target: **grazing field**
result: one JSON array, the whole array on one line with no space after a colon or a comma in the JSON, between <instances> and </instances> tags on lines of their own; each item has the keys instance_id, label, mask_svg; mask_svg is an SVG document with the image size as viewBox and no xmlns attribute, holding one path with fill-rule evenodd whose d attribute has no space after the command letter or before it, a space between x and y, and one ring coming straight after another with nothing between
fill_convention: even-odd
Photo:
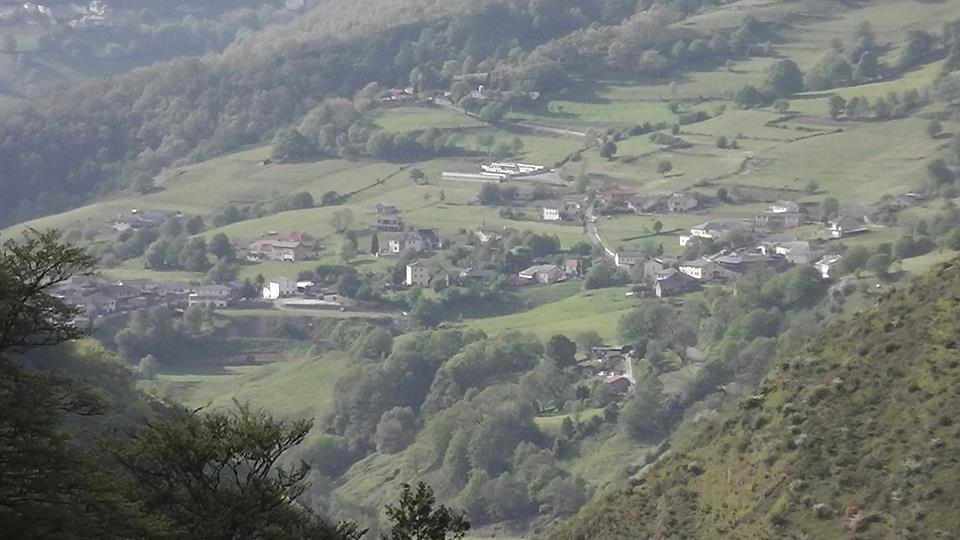
<instances>
[{"instance_id":1,"label":"grazing field","mask_svg":"<svg viewBox=\"0 0 960 540\"><path fill-rule=\"evenodd\" d=\"M958 255L958 251L946 249L948 250L937 250L921 256L904 259L901 263L901 270L917 276L922 274L939 264L952 260Z\"/></svg>"},{"instance_id":2,"label":"grazing field","mask_svg":"<svg viewBox=\"0 0 960 540\"><path fill-rule=\"evenodd\" d=\"M484 123L471 116L437 106L432 107L410 106L403 106L386 109L374 116L374 121L378 126L387 131L395 132L433 128L443 129L483 127Z\"/></svg>"},{"instance_id":3,"label":"grazing field","mask_svg":"<svg viewBox=\"0 0 960 540\"><path fill-rule=\"evenodd\" d=\"M740 175L723 181L731 184L740 182L765 187L800 189L809 181L817 181L824 196L832 196L846 203L878 200L884 194L898 194L918 188L918 181L925 177L925 157L933 154L940 143L924 135L924 121L912 118L873 124L864 124L848 131L810 138L777 147L757 155L760 165L748 174Z\"/></svg>"},{"instance_id":4,"label":"grazing field","mask_svg":"<svg viewBox=\"0 0 960 540\"><path fill-rule=\"evenodd\" d=\"M514 113L508 117L512 120L530 122L535 124L568 126L574 128L588 129L592 127L627 126L644 123L671 122L675 116L668 109L666 101L638 101L626 90L607 92L603 89L595 89L588 85L584 85L584 95L572 95L565 99L551 100L548 109L537 112Z\"/></svg>"},{"instance_id":5,"label":"grazing field","mask_svg":"<svg viewBox=\"0 0 960 540\"><path fill-rule=\"evenodd\" d=\"M157 396L178 401L189 407L223 408L231 406L234 400L265 408L279 417L289 418L293 417L312 418L322 416L328 409L331 402L333 385L350 365L346 356L334 353L316 357L303 351L272 364L217 368L192 368L188 371L160 373L155 380L143 383L144 390Z\"/></svg>"},{"instance_id":6,"label":"grazing field","mask_svg":"<svg viewBox=\"0 0 960 540\"><path fill-rule=\"evenodd\" d=\"M468 326L482 330L491 336L504 331L516 330L533 332L544 341L552 335L559 333L570 335L589 329L596 330L605 340L614 340L616 336L616 325L621 315L635 305L637 301L624 295L630 290L625 287L612 288L583 292L556 302L545 304L521 313L488 318L464 320Z\"/></svg>"}]
</instances>

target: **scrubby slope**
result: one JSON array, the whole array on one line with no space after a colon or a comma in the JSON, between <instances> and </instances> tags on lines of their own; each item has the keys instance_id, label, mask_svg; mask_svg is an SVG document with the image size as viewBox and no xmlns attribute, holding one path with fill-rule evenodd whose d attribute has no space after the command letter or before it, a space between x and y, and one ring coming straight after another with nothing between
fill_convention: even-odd
<instances>
[{"instance_id":1,"label":"scrubby slope","mask_svg":"<svg viewBox=\"0 0 960 540\"><path fill-rule=\"evenodd\" d=\"M958 384L960 380L960 319L960 261L954 261L918 280L906 290L891 293L878 307L828 331L797 356L781 360L754 397L740 404L739 409L710 423L694 441L672 452L624 491L597 498L551 536L557 540L621 538L956 538L960 532L960 491L960 437Z\"/></svg>"}]
</instances>

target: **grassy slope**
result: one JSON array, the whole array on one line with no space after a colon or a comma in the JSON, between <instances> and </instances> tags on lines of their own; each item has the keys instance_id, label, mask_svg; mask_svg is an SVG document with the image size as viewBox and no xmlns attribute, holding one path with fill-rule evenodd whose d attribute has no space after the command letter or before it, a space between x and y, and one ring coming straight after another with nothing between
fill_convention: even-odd
<instances>
[{"instance_id":1,"label":"grassy slope","mask_svg":"<svg viewBox=\"0 0 960 540\"><path fill-rule=\"evenodd\" d=\"M764 396L760 406L733 411L708 424L695 440L675 450L627 490L595 500L553 536L559 540L578 538L849 538L859 522L872 538L920 538L953 537L960 533L956 479L960 477L958 429L953 423L960 412L955 390L960 380L960 363L955 352L960 325L955 315L960 297L960 261L954 261L884 299L878 307L846 323L836 325L795 357L782 359L757 393ZM812 507L825 504L836 514L819 520Z\"/></svg>"},{"instance_id":2,"label":"grassy slope","mask_svg":"<svg viewBox=\"0 0 960 540\"><path fill-rule=\"evenodd\" d=\"M229 406L232 400L249 401L254 405L264 407L279 416L320 416L330 404L333 384L348 366L347 358L337 354L329 354L322 356L299 355L269 365L232 367L201 372L196 371L161 373L156 380L146 384L147 390L160 396L173 399L188 406L203 406L220 407Z\"/></svg>"},{"instance_id":3,"label":"grassy slope","mask_svg":"<svg viewBox=\"0 0 960 540\"><path fill-rule=\"evenodd\" d=\"M180 403L188 407L221 408L229 407L236 401L265 409L279 419L307 419L318 423L330 409L334 385L350 367L348 356L338 353L329 353L322 356L315 356L303 353L291 355L276 363L264 365L231 367L205 370L196 369L175 373L161 373L155 380L143 384L142 388L151 394ZM308 454L323 434L322 429L314 428L297 451Z\"/></svg>"},{"instance_id":4,"label":"grassy slope","mask_svg":"<svg viewBox=\"0 0 960 540\"><path fill-rule=\"evenodd\" d=\"M572 335L585 330L594 329L605 339L612 340L616 338L616 326L620 316L631 308L637 301L624 296L629 289L622 287L583 292L558 301L542 305L521 313L489 318L467 319L466 324L492 335L509 330L531 331L544 340L557 333Z\"/></svg>"}]
</instances>

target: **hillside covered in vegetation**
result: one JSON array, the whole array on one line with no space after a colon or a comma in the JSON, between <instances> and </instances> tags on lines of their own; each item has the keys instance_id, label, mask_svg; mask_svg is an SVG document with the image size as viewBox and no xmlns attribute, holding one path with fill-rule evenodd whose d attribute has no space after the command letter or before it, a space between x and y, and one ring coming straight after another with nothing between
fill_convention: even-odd
<instances>
[{"instance_id":1,"label":"hillside covered in vegetation","mask_svg":"<svg viewBox=\"0 0 960 540\"><path fill-rule=\"evenodd\" d=\"M775 0L310 0L229 2L117 0L107 24L70 30L56 25L29 55L29 39L3 40L10 26L0 25L0 59L33 59L6 90L15 93L35 69L87 44L86 66L113 59L144 67L79 83L0 112L0 242L45 230L95 259L97 276L74 276L50 290L94 340L76 345L121 380L115 402L131 402L108 428L134 426L150 405L197 410L184 420L235 415L237 401L293 427L296 436L277 466L311 466L282 497L331 520L345 520L374 537L390 529L389 506L419 481L472 523L470 540L541 537L561 524L559 538L905 536L908 525L922 538L957 527L937 515L949 490L950 419L911 425L889 402L907 406L949 381L909 363L939 340L921 337L935 304L908 315L882 316L915 278L960 254L960 25L955 0ZM45 350L42 364L83 379L85 362L68 356L50 363L67 346ZM921 285L949 300L950 273ZM925 405L950 413L949 394L935 394ZM888 336L864 337L876 315Z\"/></svg>"},{"instance_id":2,"label":"hillside covered in vegetation","mask_svg":"<svg viewBox=\"0 0 960 540\"><path fill-rule=\"evenodd\" d=\"M957 336L960 330L956 315L960 298L960 263L954 261L881 300L878 306L847 322L830 327L800 353L781 359L753 396L741 401L737 411L701 420L702 434L671 452L632 482L629 488L598 498L550 537L559 540L625 538L833 538L862 536L874 538L947 538L960 530L956 481L959 476L956 386L960 383Z\"/></svg>"}]
</instances>

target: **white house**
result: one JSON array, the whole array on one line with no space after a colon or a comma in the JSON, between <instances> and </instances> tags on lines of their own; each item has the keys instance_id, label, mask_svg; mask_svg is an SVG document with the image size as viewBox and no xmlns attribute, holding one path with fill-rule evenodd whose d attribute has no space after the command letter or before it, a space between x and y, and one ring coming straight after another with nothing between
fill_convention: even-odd
<instances>
[{"instance_id":1,"label":"white house","mask_svg":"<svg viewBox=\"0 0 960 540\"><path fill-rule=\"evenodd\" d=\"M545 221L558 221L562 220L562 215L561 208L554 206L544 206L542 209L542 219Z\"/></svg>"},{"instance_id":2,"label":"white house","mask_svg":"<svg viewBox=\"0 0 960 540\"><path fill-rule=\"evenodd\" d=\"M227 307L231 299L233 292L231 288L221 285L198 286L195 291L188 295L188 306L199 305L212 305L218 308Z\"/></svg>"},{"instance_id":3,"label":"white house","mask_svg":"<svg viewBox=\"0 0 960 540\"><path fill-rule=\"evenodd\" d=\"M505 227L481 227L475 231L475 235L481 243L487 243L493 241L497 241L502 239L509 234L512 230Z\"/></svg>"},{"instance_id":4,"label":"white house","mask_svg":"<svg viewBox=\"0 0 960 540\"><path fill-rule=\"evenodd\" d=\"M429 285L430 279L429 270L423 262L419 261L413 261L406 265L406 275L404 283L409 286L414 286L425 287Z\"/></svg>"},{"instance_id":5,"label":"white house","mask_svg":"<svg viewBox=\"0 0 960 540\"><path fill-rule=\"evenodd\" d=\"M840 255L827 255L818 260L814 265L815 269L820 273L823 279L830 279L836 275L836 271L839 264L842 259Z\"/></svg>"},{"instance_id":6,"label":"white house","mask_svg":"<svg viewBox=\"0 0 960 540\"><path fill-rule=\"evenodd\" d=\"M264 284L262 291L262 298L269 300L275 300L280 298L294 295L296 292L296 282L287 278L278 278L278 279L270 281Z\"/></svg>"},{"instance_id":7,"label":"white house","mask_svg":"<svg viewBox=\"0 0 960 540\"><path fill-rule=\"evenodd\" d=\"M731 224L722 222L707 222L691 227L689 236L685 235L680 236L680 245L685 246L691 240L697 238L708 240L719 240L723 234L733 228Z\"/></svg>"},{"instance_id":8,"label":"white house","mask_svg":"<svg viewBox=\"0 0 960 540\"><path fill-rule=\"evenodd\" d=\"M684 274L699 281L722 280L728 279L736 276L737 274L714 261L700 258L696 260L686 262L679 264L679 271Z\"/></svg>"},{"instance_id":9,"label":"white house","mask_svg":"<svg viewBox=\"0 0 960 540\"><path fill-rule=\"evenodd\" d=\"M813 249L807 241L797 241L780 243L772 247L775 254L784 256L786 260L794 264L809 264L816 255L817 251Z\"/></svg>"},{"instance_id":10,"label":"white house","mask_svg":"<svg viewBox=\"0 0 960 540\"><path fill-rule=\"evenodd\" d=\"M766 210L770 213L798 213L802 210L798 203L791 201L776 201Z\"/></svg>"},{"instance_id":11,"label":"white house","mask_svg":"<svg viewBox=\"0 0 960 540\"><path fill-rule=\"evenodd\" d=\"M418 253L425 251L426 247L425 243L420 235L412 232L410 233L398 233L390 237L387 244L388 252L392 254L400 254L407 249L411 249Z\"/></svg>"},{"instance_id":12,"label":"white house","mask_svg":"<svg viewBox=\"0 0 960 540\"><path fill-rule=\"evenodd\" d=\"M867 228L862 220L848 216L844 216L839 219L830 223L830 233L833 238L840 238L851 235L866 232Z\"/></svg>"},{"instance_id":13,"label":"white house","mask_svg":"<svg viewBox=\"0 0 960 540\"><path fill-rule=\"evenodd\" d=\"M561 221L567 219L575 219L580 208L580 204L563 201L545 202L541 208L541 218L545 221Z\"/></svg>"}]
</instances>

